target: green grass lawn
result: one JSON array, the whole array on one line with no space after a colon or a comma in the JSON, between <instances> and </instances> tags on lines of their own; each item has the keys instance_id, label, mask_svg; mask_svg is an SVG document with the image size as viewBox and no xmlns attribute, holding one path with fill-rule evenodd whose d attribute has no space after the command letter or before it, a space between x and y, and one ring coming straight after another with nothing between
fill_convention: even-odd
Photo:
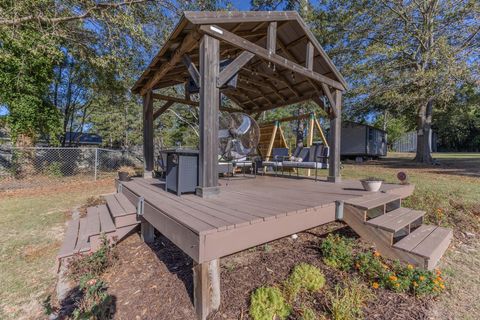
<instances>
[{"instance_id":1,"label":"green grass lawn","mask_svg":"<svg viewBox=\"0 0 480 320\"><path fill-rule=\"evenodd\" d=\"M61 243L63 236L67 215L73 207L82 205L89 197L113 191L113 179L112 181L84 182L74 186L53 184L52 188L44 188L37 190L20 190L10 194L4 193L0 195L0 235L0 282L0 319L38 318L38 314L41 310L41 301L46 295L46 291L54 285L56 271L55 266L55 257Z\"/></svg>"},{"instance_id":2,"label":"green grass lawn","mask_svg":"<svg viewBox=\"0 0 480 320\"><path fill-rule=\"evenodd\" d=\"M427 211L427 222L453 227L457 238L454 245L441 262L441 267L445 269L448 291L438 300L438 318L473 319L480 319L480 280L477 273L480 268L480 243L477 238L480 227L480 178L476 174L480 164L480 154L467 154L461 153L449 154L433 154L441 163L436 166L419 166L408 160L414 156L410 154L392 154L387 159L360 164L345 164L342 173L344 179L358 179L370 176L378 176L389 182L397 183L396 173L403 170L408 174L410 182L416 185L415 194L404 202L405 206ZM68 212L74 207L84 204L89 197L113 191L113 180L105 181L59 185L53 184L37 190L29 190L0 195L0 271L0 319L39 318L42 299L47 296L55 281L55 256L62 240ZM461 237L466 232L476 235L466 239ZM326 171L322 169L321 174L326 176Z\"/></svg>"}]
</instances>

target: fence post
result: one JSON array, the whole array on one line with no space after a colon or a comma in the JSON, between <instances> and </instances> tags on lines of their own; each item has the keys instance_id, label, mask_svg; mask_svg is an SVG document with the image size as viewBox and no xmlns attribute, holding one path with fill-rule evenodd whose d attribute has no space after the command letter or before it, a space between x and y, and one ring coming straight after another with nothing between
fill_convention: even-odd
<instances>
[{"instance_id":1,"label":"fence post","mask_svg":"<svg viewBox=\"0 0 480 320\"><path fill-rule=\"evenodd\" d=\"M94 174L94 179L96 182L97 178L97 174L98 158L98 148L95 148L95 157Z\"/></svg>"}]
</instances>

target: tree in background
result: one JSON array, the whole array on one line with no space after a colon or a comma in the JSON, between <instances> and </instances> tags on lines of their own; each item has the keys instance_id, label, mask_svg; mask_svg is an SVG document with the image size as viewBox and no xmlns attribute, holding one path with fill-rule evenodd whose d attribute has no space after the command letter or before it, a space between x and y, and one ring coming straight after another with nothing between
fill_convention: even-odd
<instances>
[{"instance_id":1,"label":"tree in background","mask_svg":"<svg viewBox=\"0 0 480 320\"><path fill-rule=\"evenodd\" d=\"M193 1L177 3L173 0L116 0L106 1L72 0L61 1L45 0L26 0L21 2L5 1L0 4L0 44L3 50L0 54L1 70L0 81L8 90L2 91L0 104L8 109L8 122L14 142L21 133L32 143L41 136L53 141L60 137L60 142L66 145L65 136L69 131L79 133L89 130L108 136L106 143L125 146L131 142L139 143L137 133L141 131L133 116L141 117L141 105L138 98L130 94L131 86L164 41L174 23L185 9L214 9L224 1Z\"/></svg>"}]
</instances>

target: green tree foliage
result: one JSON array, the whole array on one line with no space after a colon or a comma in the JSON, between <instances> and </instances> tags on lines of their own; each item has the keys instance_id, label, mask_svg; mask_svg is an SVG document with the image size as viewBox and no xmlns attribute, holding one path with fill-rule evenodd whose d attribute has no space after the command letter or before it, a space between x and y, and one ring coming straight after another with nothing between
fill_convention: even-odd
<instances>
[{"instance_id":1,"label":"green tree foliage","mask_svg":"<svg viewBox=\"0 0 480 320\"><path fill-rule=\"evenodd\" d=\"M138 142L142 127L136 119L141 117L141 107L139 98L131 95L130 90L134 82L164 41L184 9L211 10L224 5L224 1L200 1L178 2L171 0L152 1L148 0L116 0L106 1L72 0L61 1L45 0L27 0L19 2L3 1L0 5L0 62L2 62L0 80L6 90L2 90L0 104L8 109L8 122L14 141L20 133L29 137L32 142L40 135L56 139L61 133L95 131L106 136L107 145L124 146ZM62 143L67 143L61 138Z\"/></svg>"},{"instance_id":2,"label":"green tree foliage","mask_svg":"<svg viewBox=\"0 0 480 320\"><path fill-rule=\"evenodd\" d=\"M37 139L41 136L53 137L53 143L60 128L59 114L55 108L47 99L49 85L53 78L53 66L59 59L61 55L58 49L50 47L52 43L43 39L42 34L32 28L26 27L16 31L0 29L0 88L0 104L6 107L9 114L7 121L13 140L20 138L25 144Z\"/></svg>"}]
</instances>

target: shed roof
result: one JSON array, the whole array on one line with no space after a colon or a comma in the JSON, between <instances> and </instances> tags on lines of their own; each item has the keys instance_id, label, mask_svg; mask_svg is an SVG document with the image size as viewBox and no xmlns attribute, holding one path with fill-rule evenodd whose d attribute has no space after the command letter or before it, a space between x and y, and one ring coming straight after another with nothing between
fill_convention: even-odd
<instances>
[{"instance_id":1,"label":"shed roof","mask_svg":"<svg viewBox=\"0 0 480 320\"><path fill-rule=\"evenodd\" d=\"M133 93L143 93L144 89L159 89L187 82L190 76L187 68L178 55L188 54L194 64L198 66L199 60L198 48L202 32L201 25L213 25L232 33L261 47L266 48L268 26L270 22L277 22L276 47L276 54L301 66L305 66L307 58L307 45L309 41L313 46L313 71L332 80L343 90L347 88L346 82L297 12L293 11L273 11L197 12L186 11L183 15L170 36L164 45L132 88ZM221 91L246 111L253 111L281 106L310 99L323 93L321 83L296 72L281 67L256 56L238 72L238 80L236 89L226 89ZM244 50L222 40L220 46L220 59L234 59Z\"/></svg>"}]
</instances>

